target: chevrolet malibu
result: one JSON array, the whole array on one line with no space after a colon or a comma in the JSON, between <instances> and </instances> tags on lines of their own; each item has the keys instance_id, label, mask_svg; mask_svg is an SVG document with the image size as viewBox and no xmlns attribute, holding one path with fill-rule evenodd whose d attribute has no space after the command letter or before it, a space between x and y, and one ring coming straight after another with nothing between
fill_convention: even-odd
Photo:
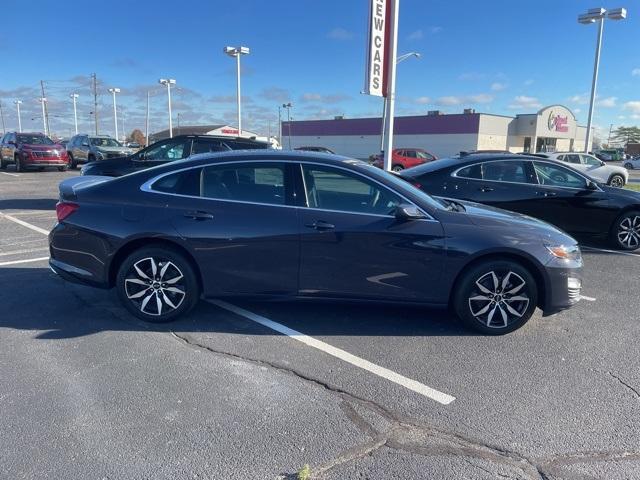
<instances>
[{"instance_id":1,"label":"chevrolet malibu","mask_svg":"<svg viewBox=\"0 0 640 480\"><path fill-rule=\"evenodd\" d=\"M102 288L115 288L124 307L133 315L150 322L166 322L190 311L201 297L310 298L388 302L450 308L469 327L486 334L504 334L524 325L538 307L547 315L568 308L580 299L582 258L575 240L549 224L518 214L463 201L430 196L393 175L360 161L332 155L261 150L197 155L189 159L116 178L84 176L61 182L56 224L49 236L51 268L66 280Z\"/></svg>"}]
</instances>

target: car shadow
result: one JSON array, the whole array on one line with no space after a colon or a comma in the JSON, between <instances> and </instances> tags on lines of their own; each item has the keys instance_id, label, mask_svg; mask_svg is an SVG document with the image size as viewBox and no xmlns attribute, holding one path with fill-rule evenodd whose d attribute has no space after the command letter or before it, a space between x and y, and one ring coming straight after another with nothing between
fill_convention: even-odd
<instances>
[{"instance_id":1,"label":"car shadow","mask_svg":"<svg viewBox=\"0 0 640 480\"><path fill-rule=\"evenodd\" d=\"M95 289L65 282L47 268L3 267L0 271L0 299L3 309L0 319L0 328L38 331L36 339L61 339L87 336L103 331L204 332L249 335L280 335L270 329L203 300L187 315L173 322L162 324L147 323L137 319L119 305L114 291ZM232 303L310 336L474 336L478 334L463 327L452 314L446 311L414 306L317 301L249 301L237 299ZM30 296L25 291L25 285L29 285Z\"/></svg>"},{"instance_id":2,"label":"car shadow","mask_svg":"<svg viewBox=\"0 0 640 480\"><path fill-rule=\"evenodd\" d=\"M8 199L0 200L0 211L19 210L48 210L53 213L55 211L57 200L50 198L26 198L22 199Z\"/></svg>"}]
</instances>

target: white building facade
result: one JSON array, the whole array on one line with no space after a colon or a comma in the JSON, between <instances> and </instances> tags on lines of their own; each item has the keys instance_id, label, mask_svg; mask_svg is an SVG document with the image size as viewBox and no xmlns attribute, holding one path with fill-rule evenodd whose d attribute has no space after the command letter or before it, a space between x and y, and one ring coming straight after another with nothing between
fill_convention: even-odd
<instances>
[{"instance_id":1,"label":"white building facade","mask_svg":"<svg viewBox=\"0 0 640 480\"><path fill-rule=\"evenodd\" d=\"M514 117L483 113L467 110L461 114L443 114L436 112L419 116L396 117L394 129L394 148L422 148L440 157L451 156L462 151L479 150L507 150L512 152L583 151L587 127L578 126L574 113L563 105L551 105L531 114L521 114ZM329 148L339 154L364 159L380 151L381 118L346 119L337 118L332 120L317 120L282 122L282 144L295 148L305 146L321 146Z\"/></svg>"}]
</instances>

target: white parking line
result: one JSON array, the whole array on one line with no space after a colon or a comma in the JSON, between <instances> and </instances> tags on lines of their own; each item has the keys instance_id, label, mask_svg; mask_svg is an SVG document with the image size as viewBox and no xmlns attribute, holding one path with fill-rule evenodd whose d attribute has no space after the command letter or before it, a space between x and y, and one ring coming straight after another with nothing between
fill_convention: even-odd
<instances>
[{"instance_id":1,"label":"white parking line","mask_svg":"<svg viewBox=\"0 0 640 480\"><path fill-rule=\"evenodd\" d=\"M584 246L579 247L583 250L588 251L596 251L615 254L636 257L640 257L640 254L635 254L630 252L604 249L599 248Z\"/></svg>"},{"instance_id":2,"label":"white parking line","mask_svg":"<svg viewBox=\"0 0 640 480\"><path fill-rule=\"evenodd\" d=\"M41 257L39 258L29 259L13 261L5 262L0 262L0 266L5 266L19 264L35 262L49 260L49 257Z\"/></svg>"},{"instance_id":3,"label":"white parking line","mask_svg":"<svg viewBox=\"0 0 640 480\"><path fill-rule=\"evenodd\" d=\"M1 173L5 175L16 177L17 177L21 176L19 174L15 174L6 172L0 172Z\"/></svg>"},{"instance_id":4,"label":"white parking line","mask_svg":"<svg viewBox=\"0 0 640 480\"><path fill-rule=\"evenodd\" d=\"M0 212L0 217L5 218L13 222L21 225L34 231L38 232L42 234L47 235L50 233L46 230L14 217Z\"/></svg>"},{"instance_id":5,"label":"white parking line","mask_svg":"<svg viewBox=\"0 0 640 480\"><path fill-rule=\"evenodd\" d=\"M439 391L383 367L379 366L352 354L290 328L267 318L220 300L208 300L208 302L262 325L344 361L390 381L422 395L444 405L448 405L455 400L455 397Z\"/></svg>"},{"instance_id":6,"label":"white parking line","mask_svg":"<svg viewBox=\"0 0 640 480\"><path fill-rule=\"evenodd\" d=\"M8 251L4 252L0 252L0 256L7 256L24 254L28 253L32 253L40 251L49 250L49 248L47 247L42 247L38 248L27 249ZM43 239L39 240L43 242Z\"/></svg>"}]
</instances>

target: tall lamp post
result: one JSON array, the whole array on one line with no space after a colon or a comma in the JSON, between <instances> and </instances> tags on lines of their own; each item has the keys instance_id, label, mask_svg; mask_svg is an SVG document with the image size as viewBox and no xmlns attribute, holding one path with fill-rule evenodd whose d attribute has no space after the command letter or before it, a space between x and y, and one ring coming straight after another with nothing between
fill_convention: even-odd
<instances>
[{"instance_id":1,"label":"tall lamp post","mask_svg":"<svg viewBox=\"0 0 640 480\"><path fill-rule=\"evenodd\" d=\"M19 132L21 133L22 131L21 114L20 110L20 106L22 103L22 101L20 100L15 100L14 102L16 106L17 109L18 123Z\"/></svg>"},{"instance_id":2,"label":"tall lamp post","mask_svg":"<svg viewBox=\"0 0 640 480\"><path fill-rule=\"evenodd\" d=\"M118 140L118 128L117 115L116 98L116 94L121 92L120 88L109 88L108 90L111 94L112 92L113 101L114 121L115 139Z\"/></svg>"},{"instance_id":3,"label":"tall lamp post","mask_svg":"<svg viewBox=\"0 0 640 480\"><path fill-rule=\"evenodd\" d=\"M593 74L587 126L584 151L589 152L589 145L591 141L591 134L593 115L596 93L597 79L598 75L604 22L605 18L612 20L622 20L626 18L627 12L625 8L618 8L607 10L603 8L594 8L589 10L585 13L578 16L578 22L582 24L587 24L598 23L598 30Z\"/></svg>"},{"instance_id":4,"label":"tall lamp post","mask_svg":"<svg viewBox=\"0 0 640 480\"><path fill-rule=\"evenodd\" d=\"M76 102L77 104L77 99L79 95L75 93L70 94L73 104L74 120L75 132L76 136L78 133L78 126L77 111Z\"/></svg>"},{"instance_id":5,"label":"tall lamp post","mask_svg":"<svg viewBox=\"0 0 640 480\"><path fill-rule=\"evenodd\" d=\"M159 83L167 87L168 104L169 126L169 134L170 138L173 138L172 118L171 103L171 85L176 85L176 79L159 79Z\"/></svg>"},{"instance_id":6,"label":"tall lamp post","mask_svg":"<svg viewBox=\"0 0 640 480\"><path fill-rule=\"evenodd\" d=\"M46 136L50 136L47 128L46 115L46 107L45 105L47 101L47 97L40 97L39 101L40 101L42 108L43 128L44 132Z\"/></svg>"},{"instance_id":7,"label":"tall lamp post","mask_svg":"<svg viewBox=\"0 0 640 480\"><path fill-rule=\"evenodd\" d=\"M293 106L291 102L289 102L282 105L282 108L284 108L287 110L288 128L288 145L290 151L291 149L291 123L290 110Z\"/></svg>"},{"instance_id":8,"label":"tall lamp post","mask_svg":"<svg viewBox=\"0 0 640 480\"><path fill-rule=\"evenodd\" d=\"M240 79L241 75L240 62L240 57L243 55L248 55L250 52L250 48L241 46L239 47L232 47L228 46L223 49L223 52L232 57L236 57L237 77L237 123L238 125L239 137L242 133L241 101L241 86Z\"/></svg>"}]
</instances>

